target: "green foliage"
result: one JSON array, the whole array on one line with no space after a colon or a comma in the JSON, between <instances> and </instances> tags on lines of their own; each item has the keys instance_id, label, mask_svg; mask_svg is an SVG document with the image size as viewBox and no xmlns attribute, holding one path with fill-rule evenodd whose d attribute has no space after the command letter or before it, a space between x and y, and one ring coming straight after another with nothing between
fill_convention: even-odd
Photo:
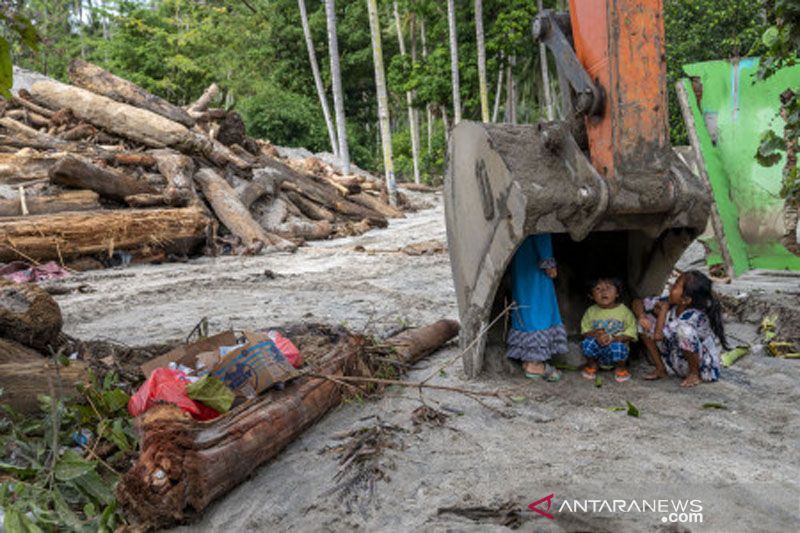
<instances>
[{"instance_id":1,"label":"green foliage","mask_svg":"<svg viewBox=\"0 0 800 533\"><path fill-rule=\"evenodd\" d=\"M122 523L114 496L114 487L118 479L118 471L128 467L136 447L136 439L127 409L128 395L117 388L118 376L111 371L99 385L91 374L89 383L81 387L81 402L66 404L46 396L39 396L42 412L39 417L23 417L4 404L0 421L0 472L3 480L0 484L0 506L5 512L4 527L8 532L49 531L63 530L76 531L90 530L111 531ZM98 461L99 453L106 458Z\"/></svg>"},{"instance_id":2,"label":"green foliage","mask_svg":"<svg viewBox=\"0 0 800 533\"><path fill-rule=\"evenodd\" d=\"M800 205L800 175L797 164L797 146L800 139L800 81L781 94L781 114L785 122L784 129L781 136L772 129L763 133L759 147L755 156L759 163L765 166L771 166L781 161L783 152L787 155L783 173L783 185L781 193L792 205ZM800 47L800 4L795 0L761 0L761 6L765 11L769 25L763 33L761 39L763 46L766 50L762 57L759 74L760 79L766 79L782 68L797 64Z\"/></svg>"},{"instance_id":3,"label":"green foliage","mask_svg":"<svg viewBox=\"0 0 800 533\"><path fill-rule=\"evenodd\" d=\"M39 36L30 20L19 12L9 11L0 6L0 30L4 29L23 43L31 50L35 52L39 47ZM11 97L10 90L13 84L13 69L11 55L11 42L0 32L0 96L7 99Z\"/></svg>"},{"instance_id":4,"label":"green foliage","mask_svg":"<svg viewBox=\"0 0 800 533\"><path fill-rule=\"evenodd\" d=\"M675 82L685 76L681 66L690 63L718 59L738 58L747 54L760 39L763 28L760 7L757 2L743 2L739 0L664 0L664 14L666 42L670 134L673 145L689 144L675 90Z\"/></svg>"}]
</instances>

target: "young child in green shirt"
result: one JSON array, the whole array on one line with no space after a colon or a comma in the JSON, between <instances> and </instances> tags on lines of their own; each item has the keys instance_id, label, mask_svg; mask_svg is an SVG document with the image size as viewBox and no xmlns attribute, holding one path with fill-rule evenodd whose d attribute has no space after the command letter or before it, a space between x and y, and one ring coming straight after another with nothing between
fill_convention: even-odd
<instances>
[{"instance_id":1,"label":"young child in green shirt","mask_svg":"<svg viewBox=\"0 0 800 533\"><path fill-rule=\"evenodd\" d=\"M611 364L615 366L615 380L622 383L632 377L626 365L630 350L629 343L637 339L637 321L632 311L618 300L621 292L621 281L611 278L599 278L592 283L590 296L595 303L584 314L581 323L581 332L584 336L581 346L583 354L587 359L587 363L582 372L584 378L595 379L599 365Z\"/></svg>"}]
</instances>

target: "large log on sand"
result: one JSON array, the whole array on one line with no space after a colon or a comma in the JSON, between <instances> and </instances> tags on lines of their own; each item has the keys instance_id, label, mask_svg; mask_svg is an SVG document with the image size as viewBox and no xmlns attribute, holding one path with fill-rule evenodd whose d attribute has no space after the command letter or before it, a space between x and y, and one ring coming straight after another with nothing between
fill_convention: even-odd
<instances>
[{"instance_id":1,"label":"large log on sand","mask_svg":"<svg viewBox=\"0 0 800 533\"><path fill-rule=\"evenodd\" d=\"M69 191L50 196L34 196L25 199L25 204L29 215L48 214L69 211L84 211L100 209L101 207L98 201L98 194L92 191L81 190L79 191ZM22 201L18 199L0 200L0 217L22 216Z\"/></svg>"},{"instance_id":2,"label":"large log on sand","mask_svg":"<svg viewBox=\"0 0 800 533\"><path fill-rule=\"evenodd\" d=\"M275 458L284 448L341 401L343 389L341 385L330 379L308 376L293 381L282 391L271 392L212 421L198 422L185 415L179 408L169 405L155 406L138 419L141 435L141 453L136 463L117 485L117 497L127 515L144 527L165 528L187 520L201 512L213 501L244 481L261 465ZM333 377L358 374L364 352L364 339L351 336L341 340L320 365L317 373ZM451 336L435 338L439 345L448 341L455 332L450 328L435 328L436 332ZM429 346L429 340L409 343ZM410 360L418 359L418 353L409 353ZM422 334L429 335L435 330L428 329Z\"/></svg>"},{"instance_id":3,"label":"large log on sand","mask_svg":"<svg viewBox=\"0 0 800 533\"><path fill-rule=\"evenodd\" d=\"M60 308L53 298L42 288L35 284L25 283L19 284L6 280L0 279L0 337L12 340L39 350L47 351L51 345L55 344L63 323Z\"/></svg>"},{"instance_id":4,"label":"large log on sand","mask_svg":"<svg viewBox=\"0 0 800 533\"><path fill-rule=\"evenodd\" d=\"M3 391L2 401L21 414L40 414L38 396L42 394L66 399L76 394L76 385L86 380L86 365L80 361L73 361L69 366L59 368L57 372L51 359L43 357L40 353L15 342L0 338L0 387Z\"/></svg>"},{"instance_id":5,"label":"large log on sand","mask_svg":"<svg viewBox=\"0 0 800 533\"><path fill-rule=\"evenodd\" d=\"M86 121L107 131L154 148L173 147L185 153L201 153L217 164L224 166L229 163L241 169L249 169L249 164L237 156L226 147L202 134L189 129L179 123L147 110L119 102L84 89L53 81L37 81L31 88L31 94L54 109L70 108L78 119Z\"/></svg>"},{"instance_id":6,"label":"large log on sand","mask_svg":"<svg viewBox=\"0 0 800 533\"><path fill-rule=\"evenodd\" d=\"M71 61L68 68L69 77L72 84L118 101L148 110L188 127L192 127L196 121L184 110L172 104L165 100L146 91L132 82L119 77L89 62L76 58Z\"/></svg>"},{"instance_id":7,"label":"large log on sand","mask_svg":"<svg viewBox=\"0 0 800 533\"><path fill-rule=\"evenodd\" d=\"M135 209L77 212L0 219L0 262L22 259L42 261L102 253L108 254L117 249L133 251L150 248L182 253L187 253L205 238L210 220L199 207L176 209Z\"/></svg>"},{"instance_id":8,"label":"large log on sand","mask_svg":"<svg viewBox=\"0 0 800 533\"><path fill-rule=\"evenodd\" d=\"M71 155L67 155L58 161L49 171L50 181L55 184L68 187L93 190L102 196L121 202L128 196L144 194L156 194L156 189L144 182L111 168L101 167L82 157Z\"/></svg>"}]
</instances>

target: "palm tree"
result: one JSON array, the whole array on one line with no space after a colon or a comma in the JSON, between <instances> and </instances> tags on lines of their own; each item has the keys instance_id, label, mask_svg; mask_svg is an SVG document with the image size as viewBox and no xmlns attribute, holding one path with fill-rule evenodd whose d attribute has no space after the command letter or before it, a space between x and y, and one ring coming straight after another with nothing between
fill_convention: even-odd
<instances>
[{"instance_id":1,"label":"palm tree","mask_svg":"<svg viewBox=\"0 0 800 533\"><path fill-rule=\"evenodd\" d=\"M549 73L547 57L545 44L540 41L539 45L542 82L544 89L544 96L547 120L554 120L554 112L550 89ZM538 8L538 12L541 13L543 9L543 4L542 0L538 0L537 6Z\"/></svg>"},{"instance_id":2,"label":"palm tree","mask_svg":"<svg viewBox=\"0 0 800 533\"><path fill-rule=\"evenodd\" d=\"M459 71L457 42L454 0L448 0L448 22L450 41L452 90L453 94L454 125L460 123L461 117Z\"/></svg>"},{"instance_id":3,"label":"palm tree","mask_svg":"<svg viewBox=\"0 0 800 533\"><path fill-rule=\"evenodd\" d=\"M385 171L386 184L389 196L389 201L392 206L397 205L397 193L393 165L389 109L382 50L379 20L376 0L367 0L372 46L379 119Z\"/></svg>"},{"instance_id":4,"label":"palm tree","mask_svg":"<svg viewBox=\"0 0 800 533\"><path fill-rule=\"evenodd\" d=\"M307 12L304 0L298 0L298 6L300 11L301 19L303 29L310 62L315 83L329 137L332 152L338 159L339 155L339 150L337 138L319 69L308 20Z\"/></svg>"},{"instance_id":5,"label":"palm tree","mask_svg":"<svg viewBox=\"0 0 800 533\"><path fill-rule=\"evenodd\" d=\"M486 65L486 59L482 9L482 0L475 0L475 20L478 60L479 87L482 122L489 122L489 112Z\"/></svg>"},{"instance_id":6,"label":"palm tree","mask_svg":"<svg viewBox=\"0 0 800 533\"><path fill-rule=\"evenodd\" d=\"M503 75L504 69L502 63L502 54L501 52L500 59L498 62L498 76L497 80L495 97L491 121L493 122L497 122L501 97L502 89Z\"/></svg>"},{"instance_id":7,"label":"palm tree","mask_svg":"<svg viewBox=\"0 0 800 533\"><path fill-rule=\"evenodd\" d=\"M346 131L346 126L341 81L336 24L335 4L335 0L325 0L331 69L332 86L334 105L336 116L339 150L339 158L342 164L342 171L345 175L350 173L350 162Z\"/></svg>"},{"instance_id":8,"label":"palm tree","mask_svg":"<svg viewBox=\"0 0 800 533\"><path fill-rule=\"evenodd\" d=\"M429 155L432 151L433 118L432 116L432 107L429 101L426 105L426 116L427 138L427 149ZM427 48L425 26L425 21L423 17L420 22L420 34L422 42L422 50L423 60L427 60Z\"/></svg>"},{"instance_id":9,"label":"palm tree","mask_svg":"<svg viewBox=\"0 0 800 533\"><path fill-rule=\"evenodd\" d=\"M420 183L419 158L419 131L417 126L415 129L416 123L416 114L412 104L414 95L412 91L406 91L406 96L409 126L411 136L412 152L414 179L415 183ZM406 57L406 51L397 1L395 0L393 4L394 17L401 56Z\"/></svg>"}]
</instances>

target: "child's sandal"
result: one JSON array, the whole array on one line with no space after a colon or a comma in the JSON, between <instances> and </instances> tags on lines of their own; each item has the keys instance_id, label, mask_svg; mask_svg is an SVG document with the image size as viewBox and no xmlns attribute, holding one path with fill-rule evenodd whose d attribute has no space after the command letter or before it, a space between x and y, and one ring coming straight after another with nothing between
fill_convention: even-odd
<instances>
[{"instance_id":1,"label":"child's sandal","mask_svg":"<svg viewBox=\"0 0 800 533\"><path fill-rule=\"evenodd\" d=\"M597 367L591 367L588 366L584 367L581 374L585 379L594 380L597 374Z\"/></svg>"},{"instance_id":2,"label":"child's sandal","mask_svg":"<svg viewBox=\"0 0 800 533\"><path fill-rule=\"evenodd\" d=\"M631 379L631 375L628 369L624 368L617 368L614 373L616 382L623 382L627 381Z\"/></svg>"}]
</instances>

